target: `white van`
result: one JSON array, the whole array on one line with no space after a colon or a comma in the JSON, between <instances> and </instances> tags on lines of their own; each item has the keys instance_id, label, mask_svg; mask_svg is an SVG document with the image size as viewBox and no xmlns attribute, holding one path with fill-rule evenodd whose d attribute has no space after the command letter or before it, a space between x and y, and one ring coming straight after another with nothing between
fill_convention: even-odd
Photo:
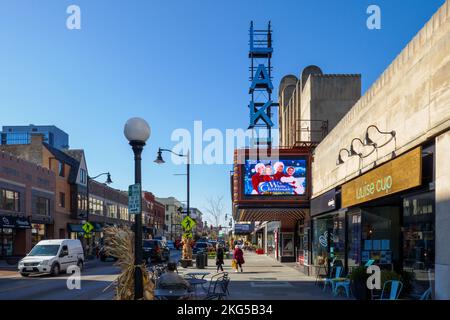
<instances>
[{"instance_id":1,"label":"white van","mask_svg":"<svg viewBox=\"0 0 450 320\"><path fill-rule=\"evenodd\" d=\"M66 239L57 239L53 240L43 240L36 244L26 257L20 260L18 264L18 270L23 277L33 273L49 273L53 275L57 275L62 271L66 271L69 266L76 265L82 269L84 262L84 252L80 240Z\"/></svg>"}]
</instances>

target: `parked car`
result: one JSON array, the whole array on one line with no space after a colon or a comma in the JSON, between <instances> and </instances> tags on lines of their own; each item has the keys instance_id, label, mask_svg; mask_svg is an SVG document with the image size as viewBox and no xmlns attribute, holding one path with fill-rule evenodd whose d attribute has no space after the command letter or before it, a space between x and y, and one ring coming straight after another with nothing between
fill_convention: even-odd
<instances>
[{"instance_id":1,"label":"parked car","mask_svg":"<svg viewBox=\"0 0 450 320\"><path fill-rule=\"evenodd\" d=\"M154 261L158 262L167 261L170 259L170 251L163 241L159 240L155 240L153 239L151 240L143 240L143 258L149 262L153 262Z\"/></svg>"},{"instance_id":2,"label":"parked car","mask_svg":"<svg viewBox=\"0 0 450 320\"><path fill-rule=\"evenodd\" d=\"M22 259L18 262L18 269L20 274L25 277L34 273L49 273L54 276L58 275L61 271L65 271L69 266L77 266L82 270L84 263L84 252L80 240L76 239L57 239L53 240L43 240L37 243L29 253Z\"/></svg>"},{"instance_id":3,"label":"parked car","mask_svg":"<svg viewBox=\"0 0 450 320\"><path fill-rule=\"evenodd\" d=\"M166 244L168 240L167 239L165 236L156 236L158 237L154 237L153 240L159 240L163 242L165 244Z\"/></svg>"},{"instance_id":4,"label":"parked car","mask_svg":"<svg viewBox=\"0 0 450 320\"><path fill-rule=\"evenodd\" d=\"M174 250L176 249L175 246L174 242L172 240L168 240L166 244L167 248L170 250Z\"/></svg>"},{"instance_id":5,"label":"parked car","mask_svg":"<svg viewBox=\"0 0 450 320\"><path fill-rule=\"evenodd\" d=\"M199 252L203 251L204 252L209 252L214 251L213 245L207 242L198 242L194 245L193 250L193 256L194 256Z\"/></svg>"}]
</instances>

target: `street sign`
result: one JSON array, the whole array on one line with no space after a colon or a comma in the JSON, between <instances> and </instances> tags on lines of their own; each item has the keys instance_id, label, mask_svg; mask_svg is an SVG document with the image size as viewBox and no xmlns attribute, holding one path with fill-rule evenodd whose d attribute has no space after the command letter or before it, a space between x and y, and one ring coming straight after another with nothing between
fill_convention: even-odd
<instances>
[{"instance_id":1,"label":"street sign","mask_svg":"<svg viewBox=\"0 0 450 320\"><path fill-rule=\"evenodd\" d=\"M141 199L142 195L141 190L141 185L139 184L134 184L129 186L128 197L128 208L129 214L140 214L141 212Z\"/></svg>"},{"instance_id":2,"label":"street sign","mask_svg":"<svg viewBox=\"0 0 450 320\"><path fill-rule=\"evenodd\" d=\"M90 234L90 233L94 228L94 226L89 222L85 222L87 223L83 224L82 229L84 230L85 234Z\"/></svg>"},{"instance_id":3,"label":"street sign","mask_svg":"<svg viewBox=\"0 0 450 320\"><path fill-rule=\"evenodd\" d=\"M182 220L181 224L183 228L183 230L187 232L188 231L192 230L196 224L195 220L189 217L191 216L187 216Z\"/></svg>"},{"instance_id":4,"label":"street sign","mask_svg":"<svg viewBox=\"0 0 450 320\"><path fill-rule=\"evenodd\" d=\"M183 235L184 238L192 238L193 237L192 232L185 232Z\"/></svg>"}]
</instances>

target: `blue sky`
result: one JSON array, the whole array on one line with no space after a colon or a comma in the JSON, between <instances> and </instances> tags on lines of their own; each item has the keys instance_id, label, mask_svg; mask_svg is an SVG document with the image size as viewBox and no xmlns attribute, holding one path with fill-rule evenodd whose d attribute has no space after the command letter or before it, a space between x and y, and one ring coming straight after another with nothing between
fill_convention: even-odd
<instances>
[{"instance_id":1,"label":"blue sky","mask_svg":"<svg viewBox=\"0 0 450 320\"><path fill-rule=\"evenodd\" d=\"M172 148L175 144L170 138L172 131L180 127L193 131L193 121L202 120L204 129L248 128L248 30L250 20L254 20L257 27L264 27L268 20L272 20L274 46L273 69L275 93L281 78L288 73L298 75L305 66L316 63L326 73L361 73L364 93L445 0L415 0L281 1L143 0L116 1L96 0L44 0L40 1L0 0L0 108L1 112L0 125L54 124L69 133L71 148L85 148L90 175L110 170L114 182L113 187L125 189L133 182L133 167L131 151L123 135L123 125L129 117L138 116L145 118L151 126L152 134L143 155L143 187L159 196L174 196L181 200L186 198L185 177L172 175L184 172L185 167L172 164L158 165L153 162L158 147ZM191 171L191 205L203 209L208 196L223 195L226 212L231 212L229 165L193 165ZM371 3L381 7L382 30L366 29L366 9ZM81 9L81 30L67 30L66 25L66 7L76 3Z\"/></svg>"}]
</instances>

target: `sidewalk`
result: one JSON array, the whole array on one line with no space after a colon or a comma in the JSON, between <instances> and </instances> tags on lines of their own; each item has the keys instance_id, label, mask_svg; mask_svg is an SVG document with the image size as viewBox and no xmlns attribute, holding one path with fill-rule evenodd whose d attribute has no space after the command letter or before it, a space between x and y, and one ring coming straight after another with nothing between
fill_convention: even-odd
<instances>
[{"instance_id":1,"label":"sidewalk","mask_svg":"<svg viewBox=\"0 0 450 320\"><path fill-rule=\"evenodd\" d=\"M267 300L271 299L278 300L344 300L348 298L342 296L334 297L329 288L327 292L323 292L321 287L315 285L315 278L305 275L295 268L292 264L286 265L279 262L265 255L260 255L250 252L245 252L244 255L245 262L244 267L244 272L235 273L231 266L231 259L225 259L224 271L229 273L231 281L229 287L230 294L229 299L246 300ZM203 269L189 268L187 269L179 268L179 271L185 273L199 271L206 271L212 273L204 279L209 279L211 275L216 273L215 259L208 259L208 266Z\"/></svg>"}]
</instances>

